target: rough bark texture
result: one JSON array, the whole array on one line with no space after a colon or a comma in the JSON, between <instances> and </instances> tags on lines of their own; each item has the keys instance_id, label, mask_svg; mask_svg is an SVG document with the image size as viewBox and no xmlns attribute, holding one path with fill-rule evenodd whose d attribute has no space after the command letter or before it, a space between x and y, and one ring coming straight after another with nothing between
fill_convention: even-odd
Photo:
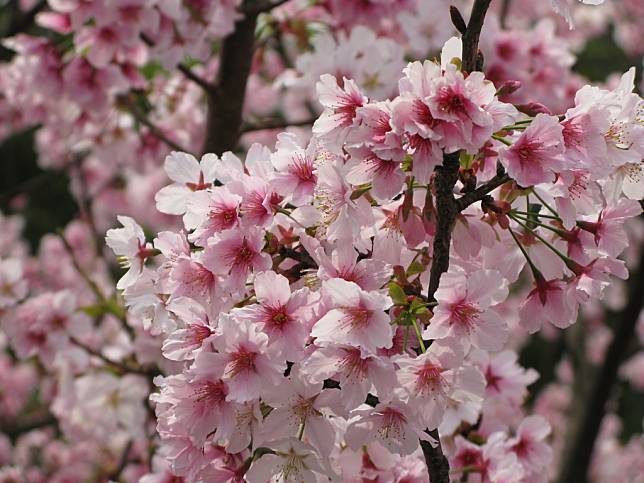
<instances>
[{"instance_id":1,"label":"rough bark texture","mask_svg":"<svg viewBox=\"0 0 644 483\"><path fill-rule=\"evenodd\" d=\"M437 166L434 184L436 195L436 233L433 244L433 259L430 271L430 277L428 293L428 302L435 302L434 295L438 287L441 275L449 269L449 254L451 242L451 236L457 213L457 205L453 193L454 187L458 179L459 161L459 153L444 154L442 166Z\"/></svg>"},{"instance_id":2,"label":"rough bark texture","mask_svg":"<svg viewBox=\"0 0 644 483\"><path fill-rule=\"evenodd\" d=\"M208 108L206 134L203 149L203 153L214 153L220 155L224 152L236 148L242 123L242 110L244 102L246 88L254 50L257 13L249 13L235 25L235 31L223 40L220 58L220 63L215 86L207 92L208 102Z\"/></svg>"},{"instance_id":3,"label":"rough bark texture","mask_svg":"<svg viewBox=\"0 0 644 483\"><path fill-rule=\"evenodd\" d=\"M453 194L454 187L458 179L459 165L459 153L444 154L442 166L437 166L434 181L436 196L436 233L433 244L433 254L428 293L429 302L436 300L434 296L439 284L441 275L449 269L449 254L451 242L451 235L459 209L457 202ZM489 7L491 0L475 0L467 27L463 35L463 71L470 72L476 69L478 58L478 43L485 16ZM449 463L442 450L438 430L432 430L429 434L438 441L437 447L433 447L427 442L421 440L421 445L427 466L431 483L449 483ZM455 18L455 12L451 11L451 16Z\"/></svg>"},{"instance_id":4,"label":"rough bark texture","mask_svg":"<svg viewBox=\"0 0 644 483\"><path fill-rule=\"evenodd\" d=\"M573 482L580 483L588 482L588 472L595 443L606 409L606 405L610 397L617 378L618 369L623 360L628 348L635 336L635 330L639 316L643 307L644 281L644 258L641 253L639 267L631 273L628 303L618 315L618 325L616 326L613 339L607 351L603 364L599 369L592 384L589 397L581 407L582 414L577 423L571 430L558 482L563 483Z\"/></svg>"}]
</instances>

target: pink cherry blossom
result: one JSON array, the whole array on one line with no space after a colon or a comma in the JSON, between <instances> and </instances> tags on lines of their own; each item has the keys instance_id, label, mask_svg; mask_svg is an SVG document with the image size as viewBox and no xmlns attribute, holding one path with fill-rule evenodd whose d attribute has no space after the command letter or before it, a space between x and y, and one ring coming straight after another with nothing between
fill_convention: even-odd
<instances>
[{"instance_id":1,"label":"pink cherry blossom","mask_svg":"<svg viewBox=\"0 0 644 483\"><path fill-rule=\"evenodd\" d=\"M480 373L473 366L463 366L463 353L456 340L448 339L442 342L434 342L426 352L415 358L402 357L396 361L399 368L397 376L403 392L409 398L409 402L414 409L418 411L422 422L430 429L436 428L440 424L450 398L458 400L474 400L483 398L484 382Z\"/></svg>"},{"instance_id":2,"label":"pink cherry blossom","mask_svg":"<svg viewBox=\"0 0 644 483\"><path fill-rule=\"evenodd\" d=\"M454 337L460 340L467 346L472 345L487 350L499 350L507 337L507 327L493 307L503 301L508 295L507 283L498 271L492 270L480 270L467 275L463 270L454 269L442 276L436 295L438 306L433 310L434 314L423 336L429 339L439 339L447 337Z\"/></svg>"},{"instance_id":3,"label":"pink cherry blossom","mask_svg":"<svg viewBox=\"0 0 644 483\"><path fill-rule=\"evenodd\" d=\"M374 353L377 348L389 348L392 344L392 333L388 315L383 311L391 305L390 297L374 291L366 292L354 283L339 279L331 279L323 283L323 296L327 301L329 309L327 313L315 323L311 332L311 336L316 338L317 344L332 344L345 343Z\"/></svg>"},{"instance_id":4,"label":"pink cherry blossom","mask_svg":"<svg viewBox=\"0 0 644 483\"><path fill-rule=\"evenodd\" d=\"M245 234L237 231L230 231L211 237L208 246L204 249L203 260L204 266L215 273L227 276L226 284L234 289L242 288L250 271L264 271L270 267L270 257L261 251L263 244L262 232L256 229L249 229Z\"/></svg>"},{"instance_id":5,"label":"pink cherry blossom","mask_svg":"<svg viewBox=\"0 0 644 483\"><path fill-rule=\"evenodd\" d=\"M192 194L211 187L215 179L219 162L218 157L211 155L204 155L200 162L189 153L173 152L165 158L164 168L168 176L174 183L161 189L155 196L158 210L164 213L179 215L185 213L188 207L188 202Z\"/></svg>"},{"instance_id":6,"label":"pink cherry blossom","mask_svg":"<svg viewBox=\"0 0 644 483\"><path fill-rule=\"evenodd\" d=\"M554 180L554 174L566 167L562 154L564 153L563 128L553 117L545 114L538 114L533 122L518 138L509 148L501 149L500 158L508 173L522 186L528 186Z\"/></svg>"},{"instance_id":7,"label":"pink cherry blossom","mask_svg":"<svg viewBox=\"0 0 644 483\"><path fill-rule=\"evenodd\" d=\"M303 355L302 350L309 335L312 319L312 297L306 288L292 292L287 278L272 271L267 271L258 274L255 278L254 283L255 294L258 304L251 305L234 312L236 317L244 318L258 324L262 332L268 335L270 344L286 360L293 362L299 361Z\"/></svg>"},{"instance_id":8,"label":"pink cherry blossom","mask_svg":"<svg viewBox=\"0 0 644 483\"><path fill-rule=\"evenodd\" d=\"M437 443L419 427L417 417L410 407L399 401L393 401L386 403L381 403L374 408L358 409L352 413L358 418L347 427L346 439L350 447L357 449L372 441L377 441L394 454L408 455L414 452L418 447L419 440L427 441L433 445Z\"/></svg>"},{"instance_id":9,"label":"pink cherry blossom","mask_svg":"<svg viewBox=\"0 0 644 483\"><path fill-rule=\"evenodd\" d=\"M218 374L225 383L228 390L226 400L242 403L259 398L262 388L277 384L281 375L286 368L286 364L278 361L274 350L268 347L268 336L257 330L257 326L248 322L235 320L230 316L221 316L219 321L217 336L213 338L212 343L217 353L203 352L196 361L193 369L199 373Z\"/></svg>"},{"instance_id":10,"label":"pink cherry blossom","mask_svg":"<svg viewBox=\"0 0 644 483\"><path fill-rule=\"evenodd\" d=\"M122 257L122 266L128 269L118 282L117 288L124 289L135 283L137 279L142 273L145 261L152 253L153 250L152 243L146 242L143 230L132 218L125 216L119 216L118 220L122 224L123 228L114 229L108 230L105 240L107 245L112 249L117 256Z\"/></svg>"}]
</instances>

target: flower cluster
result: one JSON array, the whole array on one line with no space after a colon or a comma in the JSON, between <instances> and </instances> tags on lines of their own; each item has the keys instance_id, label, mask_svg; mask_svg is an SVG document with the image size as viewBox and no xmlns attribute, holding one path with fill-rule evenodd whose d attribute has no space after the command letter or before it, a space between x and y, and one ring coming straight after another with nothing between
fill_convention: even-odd
<instances>
[{"instance_id":1,"label":"flower cluster","mask_svg":"<svg viewBox=\"0 0 644 483\"><path fill-rule=\"evenodd\" d=\"M633 72L626 73L615 91L586 87L577 92L574 106L562 118L540 112L532 117L499 100L494 85L480 73L459 71L460 43L454 39L443 50L442 63L409 63L399 84L400 95L386 101L371 101L352 79L322 75L316 89L324 110L313 126L314 139L302 147L292 134L280 134L275 151L255 144L243 162L229 151L220 158L207 153L200 161L184 153L171 153L164 167L174 183L157 193L158 209L183 217L183 231L160 233L150 245L134 220L121 217L122 228L109 230L106 241L130 268L119 283L130 311L149 314L151 330L162 335L164 357L184 364L179 373L155 379L160 392L153 396L164 453L174 473L195 482L244 474L249 481L334 478L348 470L342 463L364 452L378 468L378 451L385 451L404 468L419 454L419 443L437 445L430 432L438 428L443 438L455 433L452 466L479 473L485 481L519 481L541 475L551 459L546 421L535 416L523 419L522 400L535 375L517 365L515 353L505 350L509 334L507 298L524 265L532 274L534 286L517 308L520 324L533 333L545 322L564 328L575 322L579 304L601 297L611 275L626 277L624 263L616 258L625 247L622 224L642 211L637 202L621 196L621 192L641 197L641 183L631 185L624 174L640 169L638 110L642 100L633 92ZM460 151L457 204L501 170L507 173L503 187L478 208L466 205L457 217L449 271L442 276L436 292L426 297L437 227L432 171ZM458 435L464 424L485 433L486 443L480 446ZM145 263L157 253L162 257L155 268Z\"/></svg>"}]
</instances>

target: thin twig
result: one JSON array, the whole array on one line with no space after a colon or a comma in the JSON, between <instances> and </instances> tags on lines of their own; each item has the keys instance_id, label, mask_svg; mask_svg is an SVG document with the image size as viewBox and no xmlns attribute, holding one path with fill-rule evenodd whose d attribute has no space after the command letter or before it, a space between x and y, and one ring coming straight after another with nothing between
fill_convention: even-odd
<instances>
[{"instance_id":1,"label":"thin twig","mask_svg":"<svg viewBox=\"0 0 644 483\"><path fill-rule=\"evenodd\" d=\"M497 175L474 190L465 194L456 200L457 208L459 212L462 211L469 206L474 203L481 200L496 188L511 180L511 178L505 173L497 174Z\"/></svg>"},{"instance_id":2,"label":"thin twig","mask_svg":"<svg viewBox=\"0 0 644 483\"><path fill-rule=\"evenodd\" d=\"M477 64L478 48L479 38L486 14L492 0L476 0L473 5L466 32L463 36L463 71L470 72L476 70Z\"/></svg>"},{"instance_id":3,"label":"thin twig","mask_svg":"<svg viewBox=\"0 0 644 483\"><path fill-rule=\"evenodd\" d=\"M120 458L118 464L114 470L108 476L109 481L119 481L122 473L127 465L129 458L129 454L132 448L133 444L133 440L129 439L124 448Z\"/></svg>"},{"instance_id":4,"label":"thin twig","mask_svg":"<svg viewBox=\"0 0 644 483\"><path fill-rule=\"evenodd\" d=\"M242 134L255 131L273 129L284 129L290 127L300 127L312 125L315 121L313 118L296 121L292 121L276 118L269 118L271 119L266 119L256 122L247 122L243 123L240 129Z\"/></svg>"},{"instance_id":5,"label":"thin twig","mask_svg":"<svg viewBox=\"0 0 644 483\"><path fill-rule=\"evenodd\" d=\"M67 240L62 232L59 235L65 249L71 260L72 264L77 272L96 296L101 303L106 303L107 299L100 288L95 281L91 278L80 264L76 256L73 248Z\"/></svg>"},{"instance_id":6,"label":"thin twig","mask_svg":"<svg viewBox=\"0 0 644 483\"><path fill-rule=\"evenodd\" d=\"M192 81L201 87L204 91L209 92L215 90L216 86L195 73L191 68L181 62L177 67L177 68L186 78Z\"/></svg>"},{"instance_id":7,"label":"thin twig","mask_svg":"<svg viewBox=\"0 0 644 483\"><path fill-rule=\"evenodd\" d=\"M289 0L279 0L275 1L269 0L256 0L253 2L249 2L242 8L242 12L247 15L257 15L268 12L273 9L287 2Z\"/></svg>"},{"instance_id":8,"label":"thin twig","mask_svg":"<svg viewBox=\"0 0 644 483\"><path fill-rule=\"evenodd\" d=\"M149 119L146 115L135 103L131 101L127 95L123 95L118 97L119 104L126 108L139 123L147 127L153 135L173 149L179 151L189 153L184 147L167 137L165 133Z\"/></svg>"},{"instance_id":9,"label":"thin twig","mask_svg":"<svg viewBox=\"0 0 644 483\"><path fill-rule=\"evenodd\" d=\"M8 436L11 440L15 440L20 436L33 430L56 425L57 421L53 415L47 411L39 415L30 415L19 419L5 420L0 421L0 433Z\"/></svg>"},{"instance_id":10,"label":"thin twig","mask_svg":"<svg viewBox=\"0 0 644 483\"><path fill-rule=\"evenodd\" d=\"M182 62L177 65L177 68L185 77L194 82L201 87L204 91L209 92L216 89L215 85L202 77L196 74L189 66ZM155 47L155 42L149 36L142 32L140 35L141 40L149 47Z\"/></svg>"}]
</instances>

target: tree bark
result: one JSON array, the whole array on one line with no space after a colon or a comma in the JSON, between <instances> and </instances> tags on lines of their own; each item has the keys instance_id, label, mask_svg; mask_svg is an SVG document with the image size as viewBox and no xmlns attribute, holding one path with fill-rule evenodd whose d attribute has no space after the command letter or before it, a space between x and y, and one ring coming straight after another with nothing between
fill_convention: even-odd
<instances>
[{"instance_id":1,"label":"tree bark","mask_svg":"<svg viewBox=\"0 0 644 483\"><path fill-rule=\"evenodd\" d=\"M242 121L242 113L248 77L250 73L255 41L255 31L258 13L251 12L246 14L244 18L236 23L234 32L223 40L218 71L215 86L207 91L208 104L206 133L202 153L214 153L219 155L236 147L240 136Z\"/></svg>"},{"instance_id":2,"label":"tree bark","mask_svg":"<svg viewBox=\"0 0 644 483\"><path fill-rule=\"evenodd\" d=\"M436 167L434 183L436 194L436 233L433 244L433 253L428 292L428 302L435 301L435 293L439 286L441 275L449 269L449 255L451 243L451 234L459 211L459 207L453 193L454 187L457 181L460 164L458 152L443 155L443 165ZM478 62L478 43L485 16L489 7L491 0L475 0L467 27L463 35L463 57L462 67L464 72L470 72L476 69ZM442 450L438 429L427 433L439 442L435 448L425 441L420 442L426 462L431 483L449 483L449 463ZM456 12L451 12L453 18Z\"/></svg>"}]
</instances>

